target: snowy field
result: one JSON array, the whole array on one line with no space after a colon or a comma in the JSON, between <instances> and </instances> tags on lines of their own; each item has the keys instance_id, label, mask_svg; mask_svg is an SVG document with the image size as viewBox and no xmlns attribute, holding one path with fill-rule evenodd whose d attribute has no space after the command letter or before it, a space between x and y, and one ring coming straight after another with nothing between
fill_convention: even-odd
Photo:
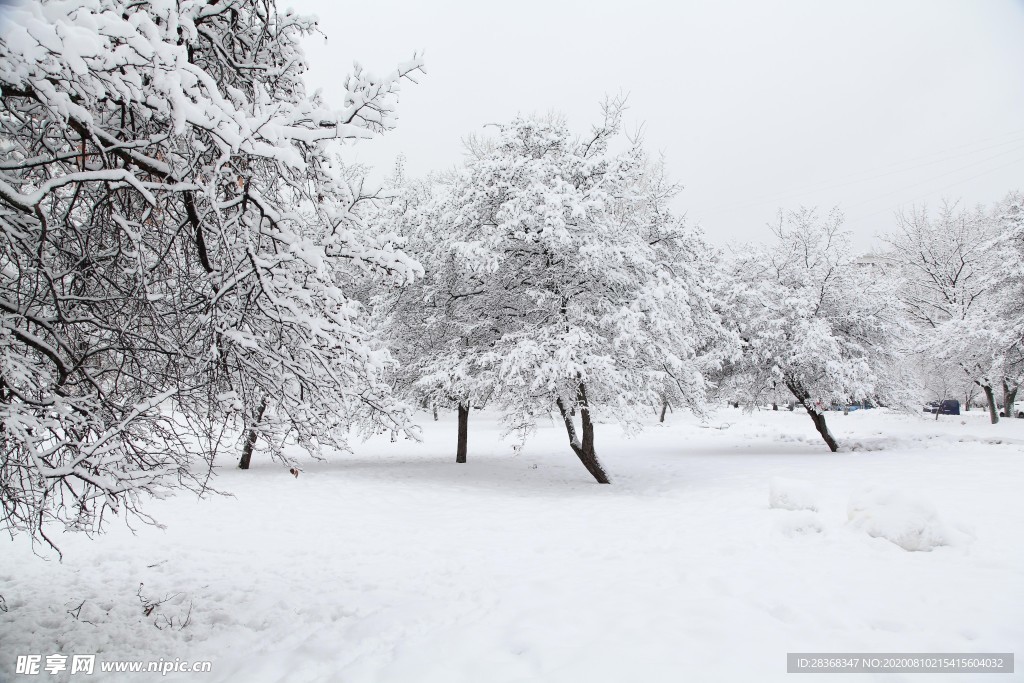
<instances>
[{"instance_id":1,"label":"snowy field","mask_svg":"<svg viewBox=\"0 0 1024 683\"><path fill-rule=\"evenodd\" d=\"M875 411L828 415L836 435L853 450L830 455L803 413L722 409L705 424L674 414L631 440L612 425L598 425L597 447L614 485L597 486L569 449L559 424L545 427L517 454L489 415L471 415L469 464L454 464L455 418L424 419L425 442L374 440L331 462L306 462L298 479L259 455L250 472L233 469L233 455L225 455L216 485L234 495L201 500L183 495L146 506L167 528L141 527L133 534L117 523L99 540L62 536L63 563L35 558L24 540L2 542L0 588L8 609L0 615L0 680L111 680L116 676L14 675L15 654L96 653L100 660L210 660L211 673L170 675L164 680L398 682L402 683L744 681L786 681L786 652L1012 652L1024 656L1024 419L989 425L983 411L935 419ZM794 680L968 681L971 675L798 675ZM1024 680L1019 674L984 676L983 680ZM151 604L168 597L145 617L141 596Z\"/></svg>"}]
</instances>

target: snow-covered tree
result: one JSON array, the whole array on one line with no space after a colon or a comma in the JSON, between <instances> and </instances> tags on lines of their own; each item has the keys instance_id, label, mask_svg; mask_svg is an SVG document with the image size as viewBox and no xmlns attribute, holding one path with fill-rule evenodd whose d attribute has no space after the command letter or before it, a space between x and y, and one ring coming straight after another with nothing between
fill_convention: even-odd
<instances>
[{"instance_id":1,"label":"snow-covered tree","mask_svg":"<svg viewBox=\"0 0 1024 683\"><path fill-rule=\"evenodd\" d=\"M583 138L574 138L558 118L520 118L499 127L496 139L473 145L464 169L441 188L423 215L422 228L443 240L444 250L428 261L426 280L434 285L424 300L434 301L447 343L423 365L423 382L459 396L486 396L489 404L501 409L511 430L528 430L557 408L573 451L599 483L610 481L595 452L595 415L633 425L667 398L696 410L702 408L706 369L715 367L729 350L729 336L722 327L708 295L711 252L697 231L688 228L668 211L667 202L675 190L635 141L617 154L611 147L620 140L621 101L606 105L604 121Z\"/></svg>"},{"instance_id":2,"label":"snow-covered tree","mask_svg":"<svg viewBox=\"0 0 1024 683\"><path fill-rule=\"evenodd\" d=\"M727 311L743 340L743 355L730 369L733 382L751 404L783 386L809 414L818 432L833 452L840 445L828 429L825 412L830 405L868 399L887 405L908 403L911 380L902 368L900 351L908 336L902 308L889 283L858 264L850 250L848 234L842 231L843 216L837 211L821 217L813 208L782 213L774 230L775 241L767 246L751 246L738 252L730 264L731 288Z\"/></svg>"},{"instance_id":3,"label":"snow-covered tree","mask_svg":"<svg viewBox=\"0 0 1024 683\"><path fill-rule=\"evenodd\" d=\"M937 400L958 396L967 404L979 387L992 399L992 381L988 378L992 359L984 350L989 346L988 341L970 337L966 319L979 315L990 288L986 281L992 262L993 221L981 210L968 211L955 202L943 202L933 214L924 206L896 214L896 228L883 238L888 248L882 259L894 282L899 283L897 291L911 322L915 324L917 340L907 358L916 364L922 384ZM990 401L991 414L996 415L994 403Z\"/></svg>"},{"instance_id":4,"label":"snow-covered tree","mask_svg":"<svg viewBox=\"0 0 1024 683\"><path fill-rule=\"evenodd\" d=\"M1001 318L1004 322L1003 372L1002 382L1004 406L1007 418L1013 416L1014 405L1017 394L1024 381L1024 194L1012 191L995 209L994 216L998 223L999 236L995 246L996 253L1001 259L992 273L992 297L1000 303Z\"/></svg>"},{"instance_id":5,"label":"snow-covered tree","mask_svg":"<svg viewBox=\"0 0 1024 683\"><path fill-rule=\"evenodd\" d=\"M902 274L899 294L906 307L908 315L914 322L933 330L948 320L964 318L986 290L983 275L987 265L989 242L994 236L991 224L984 212L965 210L956 203L943 202L933 218L926 206L897 214L895 231L882 237L889 249L884 258Z\"/></svg>"},{"instance_id":6,"label":"snow-covered tree","mask_svg":"<svg viewBox=\"0 0 1024 683\"><path fill-rule=\"evenodd\" d=\"M1024 379L1024 317L1021 312L1024 301L1024 200L1019 193L1011 193L982 218L986 225L982 247L985 251L985 266L980 277L980 293L977 303L960 319L950 320L941 327L938 342L940 356L959 365L985 394L993 424L999 420L996 392L1001 390L1003 411L1006 417L1012 417L1017 393Z\"/></svg>"},{"instance_id":7,"label":"snow-covered tree","mask_svg":"<svg viewBox=\"0 0 1024 683\"><path fill-rule=\"evenodd\" d=\"M481 343L482 321L466 303L467 298L476 295L475 288L459 280L449 235L437 232L443 203L437 200L444 193L442 181L435 175L422 180L405 179L392 183L390 201L380 206L375 221L403 237L403 250L415 256L424 269L423 276L378 295L374 301L375 312L397 364L393 376L396 395L434 410L435 416L438 408L454 408L458 414L456 462L466 463L468 450L468 421L471 408L486 403L492 386L472 359L463 354L464 347Z\"/></svg>"},{"instance_id":8,"label":"snow-covered tree","mask_svg":"<svg viewBox=\"0 0 1024 683\"><path fill-rule=\"evenodd\" d=\"M136 510L140 494L194 482L193 458L204 451L182 421L201 434L235 416L245 425L245 460L260 434L276 449L289 437L313 450L325 443L342 447L347 425L405 421L381 377L388 355L373 344L359 306L345 291L368 271L407 280L417 268L386 236L371 234L361 222L358 202L333 161L332 142L373 136L390 128L398 83L422 68L417 57L381 80L358 68L339 84L347 93L343 110L332 110L303 87L300 38L316 28L312 19L278 11L273 0L241 0L231 3L106 0L42 1L9 6L0 42L0 368L0 490L5 528L43 536L50 522L94 530L106 511Z\"/></svg>"},{"instance_id":9,"label":"snow-covered tree","mask_svg":"<svg viewBox=\"0 0 1024 683\"><path fill-rule=\"evenodd\" d=\"M925 208L899 215L896 231L886 239L891 247L886 259L901 275L900 296L917 328L916 356L927 386L940 389L954 387L968 400L976 387L985 395L992 423L999 422L998 393L1001 389L1004 410L1011 411L1024 369L1021 362L1020 333L1014 321L1019 315L1018 283L1021 254L1014 224L1020 196L1012 193L990 211L961 209L956 203L943 203L933 217Z\"/></svg>"}]
</instances>

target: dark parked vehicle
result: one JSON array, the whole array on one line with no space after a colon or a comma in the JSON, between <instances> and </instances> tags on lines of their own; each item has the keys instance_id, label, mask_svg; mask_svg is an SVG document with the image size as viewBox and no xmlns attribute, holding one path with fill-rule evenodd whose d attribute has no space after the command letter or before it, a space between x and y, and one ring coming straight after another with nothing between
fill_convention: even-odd
<instances>
[{"instance_id":1,"label":"dark parked vehicle","mask_svg":"<svg viewBox=\"0 0 1024 683\"><path fill-rule=\"evenodd\" d=\"M875 406L871 401L865 400L864 401L854 402L847 404L833 404L829 409L833 411L839 411L850 412L863 409L873 409Z\"/></svg>"},{"instance_id":2,"label":"dark parked vehicle","mask_svg":"<svg viewBox=\"0 0 1024 683\"><path fill-rule=\"evenodd\" d=\"M942 415L960 415L960 401L952 399L947 399L942 401L932 401L924 407L924 412L935 413Z\"/></svg>"}]
</instances>

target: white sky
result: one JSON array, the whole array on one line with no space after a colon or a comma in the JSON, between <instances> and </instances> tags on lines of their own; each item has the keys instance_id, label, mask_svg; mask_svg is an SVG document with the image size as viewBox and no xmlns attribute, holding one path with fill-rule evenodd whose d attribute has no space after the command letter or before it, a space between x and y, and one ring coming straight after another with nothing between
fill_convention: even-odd
<instances>
[{"instance_id":1,"label":"white sky","mask_svg":"<svg viewBox=\"0 0 1024 683\"><path fill-rule=\"evenodd\" d=\"M994 202L1012 189L1024 190L1024 0L689 1L577 2L522 0L511 3L447 0L424 3L381 0L342 4L323 0L279 0L280 6L319 16L326 38L309 39L310 85L322 88L330 101L340 103L340 83L355 59L375 73L387 73L416 50L424 50L428 72L418 85L405 85L399 106L399 128L385 137L350 148L348 157L389 173L398 152L406 155L408 172L418 175L460 163L463 137L488 123L508 121L518 113L560 111L581 134L599 117L598 103L606 94L629 93L628 129L643 123L648 150L665 154L670 173L686 187L676 206L718 243L761 238L780 207L841 205L860 248L891 226L893 212L901 207L961 198L968 204Z\"/></svg>"}]
</instances>

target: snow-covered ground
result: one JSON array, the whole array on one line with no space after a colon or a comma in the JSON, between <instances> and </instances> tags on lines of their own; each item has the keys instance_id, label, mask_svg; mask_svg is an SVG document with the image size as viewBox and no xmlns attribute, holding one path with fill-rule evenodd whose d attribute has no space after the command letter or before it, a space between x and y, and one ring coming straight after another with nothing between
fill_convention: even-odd
<instances>
[{"instance_id":1,"label":"snow-covered ground","mask_svg":"<svg viewBox=\"0 0 1024 683\"><path fill-rule=\"evenodd\" d=\"M299 478L260 457L248 473L232 468L234 456L225 455L217 486L235 495L201 500L183 495L146 506L167 528L113 526L102 538L61 537L65 562L35 558L24 539L0 544L0 590L8 609L0 614L0 680L97 680L102 674L15 676L16 654L97 653L100 660L211 660L212 673L168 675L167 680L248 681L440 682L785 681L786 652L1024 652L1024 419L990 426L981 411L935 419L876 411L829 415L834 431L852 450L830 455L803 413L722 409L705 424L679 414L631 439L611 425L598 425L597 447L614 485L597 486L568 448L564 431L553 421L516 453L491 416L479 411L471 416L469 464L454 464L455 424L450 415L435 424L424 414L425 442L374 440L328 462L305 462ZM921 675L861 675L856 680L918 681ZM849 675L803 676L799 680L854 680ZM926 680L972 680L972 675L931 675ZM151 602L169 598L144 617L141 596ZM1022 679L1021 673L984 680Z\"/></svg>"}]
</instances>

